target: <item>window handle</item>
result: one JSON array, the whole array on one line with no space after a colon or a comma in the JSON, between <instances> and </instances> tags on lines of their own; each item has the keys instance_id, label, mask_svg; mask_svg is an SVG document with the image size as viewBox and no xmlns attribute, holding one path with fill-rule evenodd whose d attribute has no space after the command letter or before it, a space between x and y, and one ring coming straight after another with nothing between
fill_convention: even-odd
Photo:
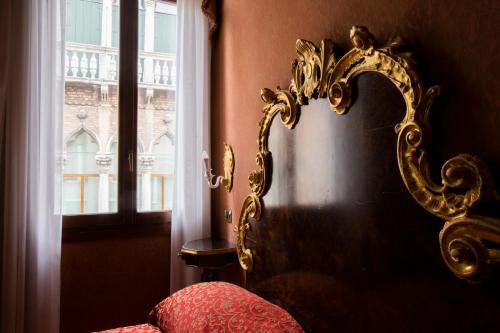
<instances>
[{"instance_id":1,"label":"window handle","mask_svg":"<svg viewBox=\"0 0 500 333\"><path fill-rule=\"evenodd\" d=\"M129 150L128 157L129 167L129 171L132 173L134 169L133 167L134 165L134 153L130 151Z\"/></svg>"}]
</instances>

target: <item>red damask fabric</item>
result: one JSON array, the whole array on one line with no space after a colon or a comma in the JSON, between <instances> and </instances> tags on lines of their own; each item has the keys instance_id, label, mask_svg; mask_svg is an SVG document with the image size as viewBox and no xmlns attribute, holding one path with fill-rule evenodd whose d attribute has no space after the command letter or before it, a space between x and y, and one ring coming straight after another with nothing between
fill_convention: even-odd
<instances>
[{"instance_id":1,"label":"red damask fabric","mask_svg":"<svg viewBox=\"0 0 500 333\"><path fill-rule=\"evenodd\" d=\"M302 333L303 330L290 314L281 308L242 288L235 285L223 282L196 283L175 293L158 304L148 316L150 321L156 323L164 332L173 333L227 333L231 332L246 333L276 333L280 332L295 333Z\"/></svg>"},{"instance_id":2,"label":"red damask fabric","mask_svg":"<svg viewBox=\"0 0 500 333\"><path fill-rule=\"evenodd\" d=\"M97 333L161 333L162 331L157 327L153 325L149 324L140 324L142 325L137 325L107 330L106 331L96 332Z\"/></svg>"}]
</instances>

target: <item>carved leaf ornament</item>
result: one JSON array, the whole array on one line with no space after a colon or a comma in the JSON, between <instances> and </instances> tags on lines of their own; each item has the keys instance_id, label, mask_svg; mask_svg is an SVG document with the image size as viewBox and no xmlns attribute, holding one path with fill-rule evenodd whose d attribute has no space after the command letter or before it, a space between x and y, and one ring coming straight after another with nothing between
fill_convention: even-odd
<instances>
[{"instance_id":1,"label":"carved leaf ornament","mask_svg":"<svg viewBox=\"0 0 500 333\"><path fill-rule=\"evenodd\" d=\"M287 91L279 88L275 91L266 88L261 90L261 96L266 105L263 109L263 116L259 123L258 152L256 159L258 169L249 175L250 194L245 199L235 231L237 235L237 250L241 267L248 272L253 271L253 251L245 246L246 234L250 227L249 217L259 221L262 211L262 198L269 189L271 182L271 154L268 149L269 132L273 120L278 113L283 124L291 130L296 125L300 106L308 104L309 99L328 98L331 110L341 115L347 112L352 102L352 81L364 72L377 72L389 79L401 93L406 104L406 112L403 120L394 127L397 137L397 156L400 173L405 185L412 196L425 210L446 221L439 237L443 259L455 275L471 282L477 282L486 276L492 263L500 261L500 251L485 244L500 244L500 220L496 218L472 215L473 208L480 202L498 198L487 169L478 157L467 154L461 154L448 160L441 168L441 184L436 184L430 177L427 149L430 142L429 110L435 97L439 94L439 87L433 86L426 90L414 69L411 54L398 52L403 43L398 36L379 48L373 35L364 27L354 26L349 34L354 47L339 60L334 57L334 44L329 40L323 40L319 49L309 41L299 39L296 43L297 57L292 64L292 81Z\"/></svg>"}]
</instances>

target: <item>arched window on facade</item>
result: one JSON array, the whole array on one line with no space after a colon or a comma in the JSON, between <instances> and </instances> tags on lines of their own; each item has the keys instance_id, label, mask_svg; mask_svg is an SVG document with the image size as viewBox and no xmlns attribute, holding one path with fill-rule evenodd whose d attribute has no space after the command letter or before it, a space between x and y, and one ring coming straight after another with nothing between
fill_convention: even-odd
<instances>
[{"instance_id":1,"label":"arched window on facade","mask_svg":"<svg viewBox=\"0 0 500 333\"><path fill-rule=\"evenodd\" d=\"M166 135L162 135L152 147L152 154L154 157L154 163L152 173L151 196L151 206L152 210L168 210L172 209L173 200L173 184L174 162L174 157L175 149L171 138Z\"/></svg>"},{"instance_id":2,"label":"arched window on facade","mask_svg":"<svg viewBox=\"0 0 500 333\"><path fill-rule=\"evenodd\" d=\"M69 214L96 213L98 206L97 199L98 195L99 177L95 156L99 149L99 146L95 139L86 131L82 129L71 137L66 144L66 162L64 166L63 201L63 210L64 214Z\"/></svg>"}]
</instances>

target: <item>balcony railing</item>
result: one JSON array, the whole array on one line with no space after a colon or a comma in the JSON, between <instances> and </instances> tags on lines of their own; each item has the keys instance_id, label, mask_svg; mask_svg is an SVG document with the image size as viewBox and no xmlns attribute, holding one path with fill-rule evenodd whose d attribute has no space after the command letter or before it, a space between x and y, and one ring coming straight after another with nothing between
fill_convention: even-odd
<instances>
[{"instance_id":1,"label":"balcony railing","mask_svg":"<svg viewBox=\"0 0 500 333\"><path fill-rule=\"evenodd\" d=\"M65 53L65 71L66 81L72 82L81 82L93 84L101 84L116 85L118 78L118 48L103 47L95 45L67 42ZM138 58L138 87L160 89L175 90L176 78L175 53L164 53L139 51Z\"/></svg>"},{"instance_id":2,"label":"balcony railing","mask_svg":"<svg viewBox=\"0 0 500 333\"><path fill-rule=\"evenodd\" d=\"M94 173L66 173L63 175L65 182L72 179L79 181L79 201L79 212L77 213L82 214L89 213L85 208L85 199L86 185L89 186L88 182L92 177L96 182L100 174ZM173 179L173 175L170 173L151 173L151 177L159 179L161 186L160 194L161 210L167 209L167 188L166 179ZM117 174L115 173L109 173L108 175L116 182ZM139 178L143 174L138 173ZM97 196L93 198L97 201ZM65 196L69 194L66 192Z\"/></svg>"},{"instance_id":3,"label":"balcony railing","mask_svg":"<svg viewBox=\"0 0 500 333\"><path fill-rule=\"evenodd\" d=\"M173 176L172 174L162 173L152 173L152 177L157 177L161 179L161 210L165 210L166 208L166 179L168 178L172 178Z\"/></svg>"},{"instance_id":4,"label":"balcony railing","mask_svg":"<svg viewBox=\"0 0 500 333\"><path fill-rule=\"evenodd\" d=\"M86 180L92 178L98 178L100 174L88 174L90 173L85 174L81 174L65 173L63 176L65 181L69 179L79 179L79 196L80 208L79 213L82 214L86 213L85 210L85 196ZM115 173L113 176L116 177ZM67 193L65 193L66 197Z\"/></svg>"}]
</instances>

